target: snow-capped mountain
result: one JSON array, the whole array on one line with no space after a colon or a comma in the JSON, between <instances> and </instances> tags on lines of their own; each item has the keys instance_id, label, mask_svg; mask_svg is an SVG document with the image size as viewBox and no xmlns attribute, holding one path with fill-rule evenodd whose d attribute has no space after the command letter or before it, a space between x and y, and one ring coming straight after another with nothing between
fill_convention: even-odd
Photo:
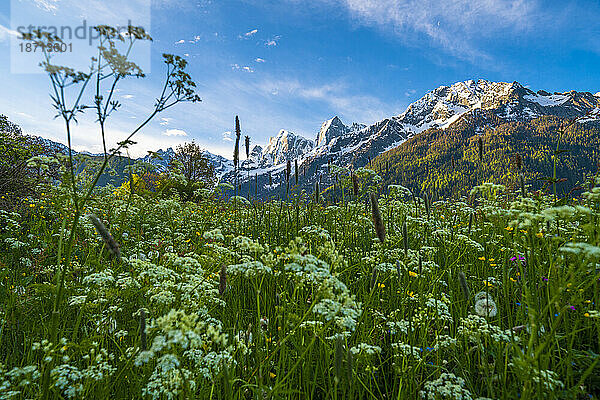
<instances>
[{"instance_id":1,"label":"snow-capped mountain","mask_svg":"<svg viewBox=\"0 0 600 400\"><path fill-rule=\"evenodd\" d=\"M304 185L312 184L326 170L329 163L354 168L362 167L379 154L400 144L412 136L431 128L445 129L460 120L470 118L471 123L477 123L478 119L474 117L480 114L493 115L496 121L527 121L547 114L567 118L579 118L578 122L600 121L600 93L578 92L550 93L542 90L535 92L516 82L492 82L485 80L468 80L448 86L439 86L408 106L405 111L368 126L356 123L345 125L338 116L323 122L314 142L282 129L277 136L271 138L265 147L255 146L248 162L242 164L242 168L250 169L252 174L283 174L285 162L297 160L306 175ZM232 172L223 179L233 179ZM491 125L487 120L486 127ZM484 126L476 127L482 130Z\"/></svg>"},{"instance_id":2,"label":"snow-capped mountain","mask_svg":"<svg viewBox=\"0 0 600 400\"><path fill-rule=\"evenodd\" d=\"M165 150L161 149L149 153L148 155L133 160L136 161L146 162L155 166L158 172L163 172L167 170L169 165L175 154L174 149L170 147ZM233 161L222 156L211 153L205 150L204 154L214 166L216 175L219 179L226 174L233 170ZM59 153L68 154L68 147L61 143L37 136L29 135L28 137L35 143L42 145L47 150L48 154L54 154ZM102 154L95 154L85 151L77 151L73 150L73 155L86 155L94 157L102 157Z\"/></svg>"},{"instance_id":3,"label":"snow-capped mountain","mask_svg":"<svg viewBox=\"0 0 600 400\"><path fill-rule=\"evenodd\" d=\"M226 158L222 156L211 153L207 151L204 151L204 155L207 157L214 167L217 178L220 179L220 178L234 169L233 161Z\"/></svg>"},{"instance_id":4,"label":"snow-capped mountain","mask_svg":"<svg viewBox=\"0 0 600 400\"><path fill-rule=\"evenodd\" d=\"M301 157L311 151L314 146L314 142L301 136L285 130L281 130L276 136L270 138L269 141L265 147L255 146L252 152L258 162L258 166L263 168L288 162L286 160L293 160Z\"/></svg>"},{"instance_id":5,"label":"snow-capped mountain","mask_svg":"<svg viewBox=\"0 0 600 400\"><path fill-rule=\"evenodd\" d=\"M140 160L152 164L157 167L157 170L161 172L166 171L171 161L175 155L174 149L170 147L165 150L160 149L156 152L152 152L145 156L136 160ZM222 156L214 154L204 150L203 153L209 160L215 168L215 172L218 178L233 170L233 162Z\"/></svg>"},{"instance_id":6,"label":"snow-capped mountain","mask_svg":"<svg viewBox=\"0 0 600 400\"><path fill-rule=\"evenodd\" d=\"M536 93L518 83L492 82L481 80L476 81L470 80L447 86L442 86L428 93L423 97L410 105L405 112L394 118L403 124L404 128L412 134L420 132L430 128L446 128L466 113L476 110L491 110L496 116L509 121L524 121L546 115L554 115L562 117L573 118L584 115L598 105L600 99L588 92L579 92L551 93L541 90Z\"/></svg>"},{"instance_id":7,"label":"snow-capped mountain","mask_svg":"<svg viewBox=\"0 0 600 400\"><path fill-rule=\"evenodd\" d=\"M485 80L469 80L446 86L441 86L427 93L421 98L408 106L404 112L369 125L354 123L347 125L336 116L324 122L312 140L284 129L281 130L264 145L253 146L247 160L243 156L237 179L234 173L233 162L221 156L205 153L214 165L218 177L231 182L235 181L244 184L259 176L260 185L264 190L268 181L266 174L274 177L272 188L281 187L287 161L297 162L302 176L300 185L307 187L324 178L326 184L328 179L326 172L330 163L346 167L358 168L367 164L369 160L386 151L401 144L409 138L431 128L445 129L458 122L473 124L476 132L495 124L511 121L526 121L545 115L551 115L567 118L575 118L581 123L600 121L600 93L578 92L551 93L542 90L535 92L516 82L493 82ZM163 169L169 164L174 153L171 147L140 159ZM65 152L66 146L52 142L59 151Z\"/></svg>"},{"instance_id":8,"label":"snow-capped mountain","mask_svg":"<svg viewBox=\"0 0 600 400\"><path fill-rule=\"evenodd\" d=\"M59 153L68 154L68 147L61 143L55 142L49 139L38 136L30 135L26 137L28 137L32 142L42 146L45 149L47 149L48 153L53 154ZM76 154L78 152L73 152Z\"/></svg>"},{"instance_id":9,"label":"snow-capped mountain","mask_svg":"<svg viewBox=\"0 0 600 400\"><path fill-rule=\"evenodd\" d=\"M147 155L139 159L140 160L151 164L157 167L158 171L163 171L167 170L168 166L175 154L174 150L170 147L165 150L160 149L155 152L151 152Z\"/></svg>"}]
</instances>

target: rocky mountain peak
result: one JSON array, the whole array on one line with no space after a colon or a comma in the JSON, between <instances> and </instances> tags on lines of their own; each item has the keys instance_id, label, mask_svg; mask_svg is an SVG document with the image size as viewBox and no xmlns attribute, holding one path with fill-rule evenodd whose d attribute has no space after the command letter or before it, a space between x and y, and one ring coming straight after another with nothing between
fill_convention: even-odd
<instances>
[{"instance_id":1,"label":"rocky mountain peak","mask_svg":"<svg viewBox=\"0 0 600 400\"><path fill-rule=\"evenodd\" d=\"M333 138L345 135L349 131L348 127L344 125L340 118L338 116L334 116L334 117L328 120L323 123L320 130L317 135L316 142L317 147L325 145L330 142Z\"/></svg>"},{"instance_id":2,"label":"rocky mountain peak","mask_svg":"<svg viewBox=\"0 0 600 400\"><path fill-rule=\"evenodd\" d=\"M314 143L310 140L303 137L292 132L283 129L275 136L270 138L268 143L262 152L261 161L260 159L259 165L263 166L277 165L296 158L309 151L314 147Z\"/></svg>"}]
</instances>

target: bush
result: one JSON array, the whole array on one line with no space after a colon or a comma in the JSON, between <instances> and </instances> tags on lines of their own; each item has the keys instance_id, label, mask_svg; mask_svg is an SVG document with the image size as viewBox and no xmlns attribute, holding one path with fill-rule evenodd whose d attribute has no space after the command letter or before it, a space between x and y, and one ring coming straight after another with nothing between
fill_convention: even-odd
<instances>
[{"instance_id":1,"label":"bush","mask_svg":"<svg viewBox=\"0 0 600 400\"><path fill-rule=\"evenodd\" d=\"M0 158L0 209L13 209L20 199L24 197L34 195L36 186L43 179L45 172L39 165L32 167L28 160L33 157L42 154L44 150L43 146L35 142L23 134L21 128L17 125L8 120L6 116L0 114L0 154L3 154Z\"/></svg>"}]
</instances>

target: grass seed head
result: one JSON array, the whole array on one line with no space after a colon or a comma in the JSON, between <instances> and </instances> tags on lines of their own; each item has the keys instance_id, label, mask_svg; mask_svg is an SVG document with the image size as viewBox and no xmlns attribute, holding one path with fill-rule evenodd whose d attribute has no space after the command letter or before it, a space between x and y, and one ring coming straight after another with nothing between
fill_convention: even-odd
<instances>
[{"instance_id":1,"label":"grass seed head","mask_svg":"<svg viewBox=\"0 0 600 400\"><path fill-rule=\"evenodd\" d=\"M319 195L320 194L319 181L315 182L315 202L318 203L319 203L320 200Z\"/></svg>"},{"instance_id":2,"label":"grass seed head","mask_svg":"<svg viewBox=\"0 0 600 400\"><path fill-rule=\"evenodd\" d=\"M245 136L245 144L246 156L247 160L249 158L250 150L250 138L249 136Z\"/></svg>"},{"instance_id":3,"label":"grass seed head","mask_svg":"<svg viewBox=\"0 0 600 400\"><path fill-rule=\"evenodd\" d=\"M385 242L386 234L385 225L384 225L379 207L378 206L378 202L376 197L374 193L371 193L370 197L371 201L372 217L375 229L377 236L381 243Z\"/></svg>"},{"instance_id":4,"label":"grass seed head","mask_svg":"<svg viewBox=\"0 0 600 400\"><path fill-rule=\"evenodd\" d=\"M238 116L237 115L235 119L236 127L236 139L234 148L234 152L233 157L234 165L237 169L237 167L239 163L239 145L241 133L240 124Z\"/></svg>"},{"instance_id":5,"label":"grass seed head","mask_svg":"<svg viewBox=\"0 0 600 400\"><path fill-rule=\"evenodd\" d=\"M120 261L121 259L120 249L119 245L102 222L93 214L89 214L88 217L102 238L110 252L116 259Z\"/></svg>"},{"instance_id":6,"label":"grass seed head","mask_svg":"<svg viewBox=\"0 0 600 400\"><path fill-rule=\"evenodd\" d=\"M140 309L139 323L140 335L140 347L142 351L145 351L147 346L146 327L146 314L144 309Z\"/></svg>"},{"instance_id":7,"label":"grass seed head","mask_svg":"<svg viewBox=\"0 0 600 400\"><path fill-rule=\"evenodd\" d=\"M370 289L372 290L376 285L378 276L378 272L376 266L374 267L373 268L370 283Z\"/></svg>"},{"instance_id":8,"label":"grass seed head","mask_svg":"<svg viewBox=\"0 0 600 400\"><path fill-rule=\"evenodd\" d=\"M347 375L348 387L350 388L352 387L354 362L353 355L349 347L346 352L346 371Z\"/></svg>"},{"instance_id":9,"label":"grass seed head","mask_svg":"<svg viewBox=\"0 0 600 400\"><path fill-rule=\"evenodd\" d=\"M295 182L296 186L298 184L299 174L298 162L296 158L295 162Z\"/></svg>"},{"instance_id":10,"label":"grass seed head","mask_svg":"<svg viewBox=\"0 0 600 400\"><path fill-rule=\"evenodd\" d=\"M219 281L219 295L223 295L225 293L227 285L227 279L226 266L222 265L220 270Z\"/></svg>"},{"instance_id":11,"label":"grass seed head","mask_svg":"<svg viewBox=\"0 0 600 400\"><path fill-rule=\"evenodd\" d=\"M468 302L470 298L470 292L466 278L464 272L460 271L458 275L459 277L459 283L464 296L466 301Z\"/></svg>"},{"instance_id":12,"label":"grass seed head","mask_svg":"<svg viewBox=\"0 0 600 400\"><path fill-rule=\"evenodd\" d=\"M354 196L358 196L359 192L359 186L358 179L357 175L353 172L352 171L351 177L353 190L353 194Z\"/></svg>"},{"instance_id":13,"label":"grass seed head","mask_svg":"<svg viewBox=\"0 0 600 400\"><path fill-rule=\"evenodd\" d=\"M407 256L408 250L408 235L406 219L403 223L402 228L403 242L404 246L405 256Z\"/></svg>"},{"instance_id":14,"label":"grass seed head","mask_svg":"<svg viewBox=\"0 0 600 400\"><path fill-rule=\"evenodd\" d=\"M335 368L335 380L336 386L341 381L342 377L342 371L344 355L344 338L340 335L336 337L335 348L334 360Z\"/></svg>"},{"instance_id":15,"label":"grass seed head","mask_svg":"<svg viewBox=\"0 0 600 400\"><path fill-rule=\"evenodd\" d=\"M473 220L474 216L472 212L469 216L468 229L468 234L472 233L471 232Z\"/></svg>"}]
</instances>

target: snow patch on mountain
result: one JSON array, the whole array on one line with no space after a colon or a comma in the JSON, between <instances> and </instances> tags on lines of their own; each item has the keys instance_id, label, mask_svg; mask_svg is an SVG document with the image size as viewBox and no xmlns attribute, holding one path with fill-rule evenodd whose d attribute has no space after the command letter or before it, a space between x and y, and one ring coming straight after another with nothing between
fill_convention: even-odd
<instances>
[{"instance_id":1,"label":"snow patch on mountain","mask_svg":"<svg viewBox=\"0 0 600 400\"><path fill-rule=\"evenodd\" d=\"M314 142L304 137L283 129L275 136L270 138L268 143L262 152L259 166L266 167L288 162L286 160L295 160L311 150L314 146Z\"/></svg>"},{"instance_id":2,"label":"snow patch on mountain","mask_svg":"<svg viewBox=\"0 0 600 400\"><path fill-rule=\"evenodd\" d=\"M569 96L564 94L543 95L538 93L539 94L530 94L523 96L524 99L530 101L534 102L542 106L557 106L562 104L566 102L569 98Z\"/></svg>"},{"instance_id":3,"label":"snow patch on mountain","mask_svg":"<svg viewBox=\"0 0 600 400\"><path fill-rule=\"evenodd\" d=\"M349 128L345 126L339 118L336 116L328 120L323 123L317 135L316 140L316 145L317 147L325 145L331 142L331 140L335 138L343 135L347 132Z\"/></svg>"},{"instance_id":4,"label":"snow patch on mountain","mask_svg":"<svg viewBox=\"0 0 600 400\"><path fill-rule=\"evenodd\" d=\"M577 123L582 123L600 121L600 106L598 106L584 116L581 117L577 119Z\"/></svg>"}]
</instances>

